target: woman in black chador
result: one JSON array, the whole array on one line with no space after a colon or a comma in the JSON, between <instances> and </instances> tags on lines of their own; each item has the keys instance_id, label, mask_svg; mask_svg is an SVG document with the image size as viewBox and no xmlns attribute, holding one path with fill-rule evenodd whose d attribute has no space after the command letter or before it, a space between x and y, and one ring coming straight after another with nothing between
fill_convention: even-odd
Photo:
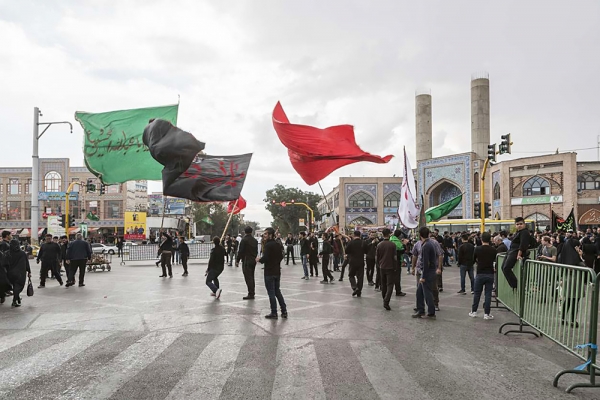
<instances>
[{"instance_id":1,"label":"woman in black chador","mask_svg":"<svg viewBox=\"0 0 600 400\"><path fill-rule=\"evenodd\" d=\"M19 241L16 238L10 241L10 248L8 256L8 278L13 287L13 298L12 307L19 307L21 304L21 299L20 294L25 287L26 279L27 277L31 277L31 272L28 258L25 252L20 249Z\"/></svg>"}]
</instances>

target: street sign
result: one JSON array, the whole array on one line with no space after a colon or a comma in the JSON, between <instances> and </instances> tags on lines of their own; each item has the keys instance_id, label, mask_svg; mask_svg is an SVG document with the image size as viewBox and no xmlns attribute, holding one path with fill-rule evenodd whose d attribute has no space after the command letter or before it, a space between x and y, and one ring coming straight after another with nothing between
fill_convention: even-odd
<instances>
[{"instance_id":1,"label":"street sign","mask_svg":"<svg viewBox=\"0 0 600 400\"><path fill-rule=\"evenodd\" d=\"M305 219L301 218L300 220L299 218L299 225L301 226L305 226Z\"/></svg>"}]
</instances>

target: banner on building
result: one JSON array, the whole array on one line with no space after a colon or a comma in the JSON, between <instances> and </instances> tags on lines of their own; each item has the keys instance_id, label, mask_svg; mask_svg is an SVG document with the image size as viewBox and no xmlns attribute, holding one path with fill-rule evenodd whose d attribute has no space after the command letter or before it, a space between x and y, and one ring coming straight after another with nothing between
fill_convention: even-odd
<instances>
[{"instance_id":1,"label":"banner on building","mask_svg":"<svg viewBox=\"0 0 600 400\"><path fill-rule=\"evenodd\" d=\"M166 215L184 215L185 213L186 199L178 198L165 197L161 194L149 194L148 197L149 209L148 211L150 216L159 216L163 215L163 209L165 214Z\"/></svg>"},{"instance_id":2,"label":"banner on building","mask_svg":"<svg viewBox=\"0 0 600 400\"><path fill-rule=\"evenodd\" d=\"M66 192L38 192L38 200L47 201L65 201L66 199ZM70 192L69 195L69 200L72 201L77 201L79 193L77 192Z\"/></svg>"},{"instance_id":3,"label":"banner on building","mask_svg":"<svg viewBox=\"0 0 600 400\"><path fill-rule=\"evenodd\" d=\"M146 236L146 212L141 212L125 211L124 230L124 240L145 240Z\"/></svg>"}]
</instances>

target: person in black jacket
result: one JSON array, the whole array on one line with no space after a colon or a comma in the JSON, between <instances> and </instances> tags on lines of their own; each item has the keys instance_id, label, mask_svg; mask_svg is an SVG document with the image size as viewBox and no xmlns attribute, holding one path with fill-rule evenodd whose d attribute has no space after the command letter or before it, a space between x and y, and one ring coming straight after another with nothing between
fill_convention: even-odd
<instances>
[{"instance_id":1,"label":"person in black jacket","mask_svg":"<svg viewBox=\"0 0 600 400\"><path fill-rule=\"evenodd\" d=\"M310 274L311 278L313 275L313 268L314 270L314 275L318 278L318 250L319 244L318 239L315 235L314 232L310 232L308 240L309 240L310 248L309 256Z\"/></svg>"},{"instance_id":2,"label":"person in black jacket","mask_svg":"<svg viewBox=\"0 0 600 400\"><path fill-rule=\"evenodd\" d=\"M331 272L328 268L331 253L333 255L333 248L327 234L324 232L322 236L323 240L323 244L322 251L319 253L322 257L322 271L324 279L323 281L320 281L320 283L325 284L329 283L334 284L334 278Z\"/></svg>"},{"instance_id":3,"label":"person in black jacket","mask_svg":"<svg viewBox=\"0 0 600 400\"><path fill-rule=\"evenodd\" d=\"M294 248L294 239L292 234L290 233L289 232L287 238L285 242L286 250L286 257L287 255L286 265L289 265L290 253L292 259L293 265L295 265Z\"/></svg>"},{"instance_id":4,"label":"person in black jacket","mask_svg":"<svg viewBox=\"0 0 600 400\"><path fill-rule=\"evenodd\" d=\"M4 303L6 295L14 294L9 291L12 289L7 273L8 273L8 258L0 256L0 304ZM8 252L10 248L10 242L12 238L11 232L6 230L2 232L2 239L0 242L0 251L3 255Z\"/></svg>"},{"instance_id":5,"label":"person in black jacket","mask_svg":"<svg viewBox=\"0 0 600 400\"><path fill-rule=\"evenodd\" d=\"M361 238L361 231L355 231L353 235L353 239L346 247L346 255L349 261L349 271L348 275L353 291L352 296L361 297L362 287L363 289L364 273L364 262L365 264L364 256L366 251L366 247Z\"/></svg>"},{"instance_id":6,"label":"person in black jacket","mask_svg":"<svg viewBox=\"0 0 600 400\"><path fill-rule=\"evenodd\" d=\"M286 303L280 290L281 270L280 264L283 259L283 254L280 246L275 240L275 233L274 229L269 227L265 230L264 234L266 241L262 257L257 257L256 261L264 264L264 276L266 289L269 296L271 313L264 317L268 319L278 319L277 308L277 301L281 309L281 314L282 318L287 318L288 316Z\"/></svg>"},{"instance_id":7,"label":"person in black jacket","mask_svg":"<svg viewBox=\"0 0 600 400\"><path fill-rule=\"evenodd\" d=\"M506 257L502 266L502 270L510 286L514 289L516 289L518 285L518 281L512 270L518 260L525 260L527 256L527 252L530 244L530 234L522 217L516 217L515 222L517 231L515 234Z\"/></svg>"},{"instance_id":8,"label":"person in black jacket","mask_svg":"<svg viewBox=\"0 0 600 400\"><path fill-rule=\"evenodd\" d=\"M159 246L159 254L161 258L160 262L162 270L162 275L158 277L167 277L167 270L168 268L169 277L172 278L172 269L171 260L173 248L173 240L171 236L167 233L163 231L161 234L161 242Z\"/></svg>"},{"instance_id":9,"label":"person in black jacket","mask_svg":"<svg viewBox=\"0 0 600 400\"><path fill-rule=\"evenodd\" d=\"M187 262L189 258L190 254L189 246L186 244L184 239L180 238L179 250L181 259L182 267L183 265L184 272L181 276L188 276Z\"/></svg>"},{"instance_id":10,"label":"person in black jacket","mask_svg":"<svg viewBox=\"0 0 600 400\"><path fill-rule=\"evenodd\" d=\"M255 276L256 258L258 254L258 242L252 235L253 230L249 225L244 229L245 235L240 242L236 262L236 267L242 260L242 270L249 294L242 299L244 300L251 300L255 298Z\"/></svg>"},{"instance_id":11,"label":"person in black jacket","mask_svg":"<svg viewBox=\"0 0 600 400\"><path fill-rule=\"evenodd\" d=\"M206 276L206 285L212 290L211 296L215 296L219 300L222 291L218 278L219 275L224 271L225 259L227 256L227 251L221 244L220 238L215 236L213 239L214 247L211 252L205 276Z\"/></svg>"},{"instance_id":12,"label":"person in black jacket","mask_svg":"<svg viewBox=\"0 0 600 400\"><path fill-rule=\"evenodd\" d=\"M374 285L373 279L375 270L376 258L376 250L379 243L377 232L370 232L370 236L366 244L367 249L366 252L366 272L367 280L369 287Z\"/></svg>"},{"instance_id":13,"label":"person in black jacket","mask_svg":"<svg viewBox=\"0 0 600 400\"><path fill-rule=\"evenodd\" d=\"M75 275L79 268L79 287L85 286L84 281L87 260L91 260L92 252L90 244L83 240L82 234L76 234L76 240L70 243L67 249L65 266L67 271L67 281L66 288L75 285Z\"/></svg>"},{"instance_id":14,"label":"person in black jacket","mask_svg":"<svg viewBox=\"0 0 600 400\"><path fill-rule=\"evenodd\" d=\"M458 262L460 269L460 281L461 289L457 292L464 295L466 294L465 287L467 272L470 280L471 295L474 293L474 276L473 271L475 246L469 241L469 235L466 233L462 235L462 243L458 250Z\"/></svg>"},{"instance_id":15,"label":"person in black jacket","mask_svg":"<svg viewBox=\"0 0 600 400\"><path fill-rule=\"evenodd\" d=\"M26 253L20 249L19 241L16 239L12 239L9 246L9 252L5 255L8 259L8 277L13 287L13 298L12 307L19 307L21 304L21 299L20 294L25 286L27 276L31 278L31 273L29 261Z\"/></svg>"},{"instance_id":16,"label":"person in black jacket","mask_svg":"<svg viewBox=\"0 0 600 400\"><path fill-rule=\"evenodd\" d=\"M58 266L58 260L60 259L61 249L58 243L52 242L52 234L46 234L46 242L42 244L38 252L36 262L39 263L42 259L42 264L40 272L40 284L38 288L45 288L45 280L47 279L48 271L52 271L56 279L62 287L63 283Z\"/></svg>"}]
</instances>

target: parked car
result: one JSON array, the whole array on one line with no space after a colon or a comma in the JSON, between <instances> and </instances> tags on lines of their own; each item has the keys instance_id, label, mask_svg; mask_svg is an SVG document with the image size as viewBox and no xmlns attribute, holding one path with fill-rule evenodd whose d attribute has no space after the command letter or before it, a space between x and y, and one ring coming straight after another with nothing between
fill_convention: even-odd
<instances>
[{"instance_id":1,"label":"parked car","mask_svg":"<svg viewBox=\"0 0 600 400\"><path fill-rule=\"evenodd\" d=\"M98 243L92 243L91 245L93 254L94 253L101 253L116 254L118 250L116 246L114 245L109 245Z\"/></svg>"}]
</instances>

